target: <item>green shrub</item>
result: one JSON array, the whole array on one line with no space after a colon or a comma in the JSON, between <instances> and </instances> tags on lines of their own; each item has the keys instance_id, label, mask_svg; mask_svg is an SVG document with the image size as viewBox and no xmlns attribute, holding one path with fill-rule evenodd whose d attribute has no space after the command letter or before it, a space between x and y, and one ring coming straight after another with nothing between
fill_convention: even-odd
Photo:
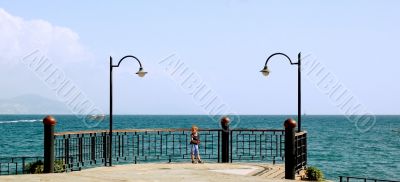
<instances>
[{"instance_id":1,"label":"green shrub","mask_svg":"<svg viewBox=\"0 0 400 182\"><path fill-rule=\"evenodd\" d=\"M54 172L56 173L60 173L65 172L64 165L64 164L62 160L56 160L54 164Z\"/></svg>"},{"instance_id":2,"label":"green shrub","mask_svg":"<svg viewBox=\"0 0 400 182\"><path fill-rule=\"evenodd\" d=\"M30 163L25 166L25 168L29 173L30 174L36 174L43 173L43 167L44 165L42 161L40 160L38 160L38 161Z\"/></svg>"},{"instance_id":3,"label":"green shrub","mask_svg":"<svg viewBox=\"0 0 400 182\"><path fill-rule=\"evenodd\" d=\"M44 165L42 161L40 159L39 161L33 162L26 165L25 168L30 174L38 174L43 173L44 169ZM61 160L56 160L54 164L54 172L56 173L60 173L65 172L64 165L63 161Z\"/></svg>"},{"instance_id":4,"label":"green shrub","mask_svg":"<svg viewBox=\"0 0 400 182\"><path fill-rule=\"evenodd\" d=\"M308 180L323 181L323 172L319 169L315 167L308 167L306 170L307 181Z\"/></svg>"}]
</instances>

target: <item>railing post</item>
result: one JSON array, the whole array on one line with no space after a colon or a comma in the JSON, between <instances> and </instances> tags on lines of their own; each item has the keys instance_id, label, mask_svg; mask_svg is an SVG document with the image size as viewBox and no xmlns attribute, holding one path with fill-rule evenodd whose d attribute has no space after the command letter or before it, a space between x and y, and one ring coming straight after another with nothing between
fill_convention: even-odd
<instances>
[{"instance_id":1,"label":"railing post","mask_svg":"<svg viewBox=\"0 0 400 182\"><path fill-rule=\"evenodd\" d=\"M107 139L107 134L108 136L107 132L104 132L102 133L103 137L103 141L102 139L103 143L102 141L103 145L103 153L104 165L107 166L107 155L108 157L107 152L107 144L108 140Z\"/></svg>"},{"instance_id":2,"label":"railing post","mask_svg":"<svg viewBox=\"0 0 400 182\"><path fill-rule=\"evenodd\" d=\"M25 174L25 157L22 157L22 174ZM0 171L1 171L1 170L0 169Z\"/></svg>"},{"instance_id":3,"label":"railing post","mask_svg":"<svg viewBox=\"0 0 400 182\"><path fill-rule=\"evenodd\" d=\"M78 135L80 134L77 135L78 139L78 152L79 158L78 156L78 160L81 164L83 161L83 142L84 134L82 134Z\"/></svg>"},{"instance_id":4,"label":"railing post","mask_svg":"<svg viewBox=\"0 0 400 182\"><path fill-rule=\"evenodd\" d=\"M222 133L221 140L222 138L221 145L221 162L224 163L228 163L229 161L229 157L230 135L229 124L230 120L228 117L225 117L221 118L221 123Z\"/></svg>"},{"instance_id":5,"label":"railing post","mask_svg":"<svg viewBox=\"0 0 400 182\"><path fill-rule=\"evenodd\" d=\"M69 135L64 135L64 158L66 167L69 168L70 166L70 160L69 143L70 135L68 134Z\"/></svg>"},{"instance_id":6,"label":"railing post","mask_svg":"<svg viewBox=\"0 0 400 182\"><path fill-rule=\"evenodd\" d=\"M54 151L54 128L56 124L56 120L51 116L47 116L43 119L44 129L44 173L53 173L54 171L54 162L55 158Z\"/></svg>"},{"instance_id":7,"label":"railing post","mask_svg":"<svg viewBox=\"0 0 400 182\"><path fill-rule=\"evenodd\" d=\"M284 122L285 132L285 179L295 179L296 167L296 158L295 153L296 155L295 140L295 135L296 121L290 118Z\"/></svg>"},{"instance_id":8,"label":"railing post","mask_svg":"<svg viewBox=\"0 0 400 182\"><path fill-rule=\"evenodd\" d=\"M96 133L92 134L94 135L90 134L91 138L91 145L90 143L91 149L91 159L96 165L96 160L95 162L96 158Z\"/></svg>"}]
</instances>

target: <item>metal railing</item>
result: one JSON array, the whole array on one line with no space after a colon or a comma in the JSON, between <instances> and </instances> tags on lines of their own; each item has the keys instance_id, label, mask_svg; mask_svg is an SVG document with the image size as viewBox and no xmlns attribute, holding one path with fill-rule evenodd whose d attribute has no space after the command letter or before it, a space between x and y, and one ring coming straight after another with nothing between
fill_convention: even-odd
<instances>
[{"instance_id":1,"label":"metal railing","mask_svg":"<svg viewBox=\"0 0 400 182\"><path fill-rule=\"evenodd\" d=\"M285 130L258 129L232 129L230 135L231 138L230 143L231 147L230 156L231 162L236 161L271 161L275 164L276 161L284 161L284 138Z\"/></svg>"},{"instance_id":2,"label":"metal railing","mask_svg":"<svg viewBox=\"0 0 400 182\"><path fill-rule=\"evenodd\" d=\"M362 182L360 181L365 182L400 182L400 181L387 180L377 179L367 178L357 177L343 176L339 176L339 178L340 182Z\"/></svg>"},{"instance_id":3,"label":"metal railing","mask_svg":"<svg viewBox=\"0 0 400 182\"><path fill-rule=\"evenodd\" d=\"M41 161L43 161L43 157L1 157L0 160L0 176L3 175L11 175L24 174L28 174L30 173L29 169L29 165L36 162Z\"/></svg>"},{"instance_id":4,"label":"metal railing","mask_svg":"<svg viewBox=\"0 0 400 182\"><path fill-rule=\"evenodd\" d=\"M102 131L95 131L93 132L75 132L60 134L55 134L55 156L64 162L65 167L68 171L75 170L79 170L84 167L99 165L103 164L105 161L106 153L109 142L109 138L107 133Z\"/></svg>"},{"instance_id":5,"label":"metal railing","mask_svg":"<svg viewBox=\"0 0 400 182\"><path fill-rule=\"evenodd\" d=\"M202 129L200 132L200 142L199 149L201 158L211 162L223 162L221 156L227 156L227 162L239 161L252 162L283 162L285 159L285 130L261 129L238 129L228 130L229 140L223 141L221 135L225 132L221 129ZM131 130L114 130L112 144L112 156L113 162L120 163L165 162L173 162L186 161L191 158L190 152L191 148L190 141L191 133L190 129L133 129ZM62 161L64 171L73 171L91 167L106 165L109 155L110 143L108 130L97 130L95 131L89 131L67 132L54 133L54 152L56 161ZM27 168L28 163L40 161L44 161L44 157L10 157L8 158L0 158L0 175L19 174L23 174L30 173ZM307 163L307 153L306 132L296 133L296 171L303 169ZM222 150L222 143L226 142L230 149L224 153Z\"/></svg>"},{"instance_id":6,"label":"metal railing","mask_svg":"<svg viewBox=\"0 0 400 182\"><path fill-rule=\"evenodd\" d=\"M176 162L190 159L190 137L191 131L188 129L141 129L137 130L116 130L113 135L112 154L113 161L121 163L160 162ZM104 131L66 132L55 134L55 149L56 157L64 161L67 170L79 170L82 168L95 165L104 165L110 148L108 132ZM231 136L230 144L230 161L270 161L275 162L284 160L284 130L250 129L237 129L229 131ZM200 132L200 142L199 149L201 158L217 162L221 162L221 129L202 129Z\"/></svg>"},{"instance_id":7,"label":"metal railing","mask_svg":"<svg viewBox=\"0 0 400 182\"><path fill-rule=\"evenodd\" d=\"M190 159L190 139L191 131L188 129L147 129L145 130L115 130L113 135L112 150L112 156L114 162L121 163L157 162L173 162ZM67 170L79 170L88 166L99 165L104 165L107 157L110 145L109 140L109 136L107 131L88 131L84 132L68 132L55 134L55 151L56 157L64 161ZM201 143L199 147L201 157L204 159L219 161L220 157L219 153L220 147L220 134L221 130L213 129L204 129L200 131L200 139Z\"/></svg>"},{"instance_id":8,"label":"metal railing","mask_svg":"<svg viewBox=\"0 0 400 182\"><path fill-rule=\"evenodd\" d=\"M307 163L307 132L303 131L304 132L300 132L296 133L295 138L295 149L296 171L298 172L306 167Z\"/></svg>"}]
</instances>

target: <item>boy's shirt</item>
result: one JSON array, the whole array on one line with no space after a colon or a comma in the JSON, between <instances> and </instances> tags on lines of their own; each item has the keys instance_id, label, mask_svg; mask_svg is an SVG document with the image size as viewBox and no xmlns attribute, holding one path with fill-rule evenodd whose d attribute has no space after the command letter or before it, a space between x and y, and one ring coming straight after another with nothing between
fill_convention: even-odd
<instances>
[{"instance_id":1,"label":"boy's shirt","mask_svg":"<svg viewBox=\"0 0 400 182\"><path fill-rule=\"evenodd\" d=\"M196 133L192 133L191 136L191 140L190 144L199 144L200 140L199 139L199 135L197 131Z\"/></svg>"}]
</instances>

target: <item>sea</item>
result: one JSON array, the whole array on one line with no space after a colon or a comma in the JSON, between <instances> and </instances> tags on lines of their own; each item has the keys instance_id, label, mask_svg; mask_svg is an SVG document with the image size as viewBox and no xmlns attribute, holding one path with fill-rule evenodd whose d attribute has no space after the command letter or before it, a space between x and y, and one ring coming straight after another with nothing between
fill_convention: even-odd
<instances>
[{"instance_id":1,"label":"sea","mask_svg":"<svg viewBox=\"0 0 400 182\"><path fill-rule=\"evenodd\" d=\"M315 166L322 170L326 179L337 181L339 175L350 176L367 177L381 179L400 180L400 116L374 116L377 122L373 122L367 127L362 127L355 119L344 116L316 115L304 115L302 119L302 130L308 131L308 166ZM0 115L0 157L25 156L43 156L43 126L42 121L45 115ZM172 128L189 128L194 124L201 128L220 128L217 117L210 117L206 115L115 115L114 120L114 129ZM235 117L232 128L283 129L283 122L288 118L296 118L296 116L284 115L243 115ZM56 132L107 129L109 125L107 116L102 122L82 120L83 116L67 115L54 115L57 121Z\"/></svg>"}]
</instances>

